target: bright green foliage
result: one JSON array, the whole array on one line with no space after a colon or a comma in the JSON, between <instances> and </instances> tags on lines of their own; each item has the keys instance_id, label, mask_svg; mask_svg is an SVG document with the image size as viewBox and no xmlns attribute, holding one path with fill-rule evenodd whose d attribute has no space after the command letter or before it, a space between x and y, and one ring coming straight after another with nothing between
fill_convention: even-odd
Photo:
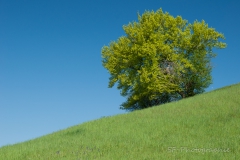
<instances>
[{"instance_id":1,"label":"bright green foliage","mask_svg":"<svg viewBox=\"0 0 240 160\"><path fill-rule=\"evenodd\" d=\"M127 36L122 36L116 41L111 42L109 46L104 46L102 49L103 66L108 70L111 75L109 85L109 87L112 87L118 82L117 88L121 90L121 95L128 97L127 102L122 104L122 109L130 109L145 108L165 102L169 101L172 97L178 97L185 98L201 92L212 83L210 74L211 70L210 62L210 58L216 56L212 51L213 47L221 48L225 48L226 44L218 41L219 38L224 38L223 34L218 33L212 28L208 28L208 25L204 21L200 22L196 21L192 24L190 24L179 15L175 18L167 13L163 13L162 9L160 9L156 12L145 12L141 17L138 13L138 22L129 23L127 26L122 26Z\"/></svg>"}]
</instances>

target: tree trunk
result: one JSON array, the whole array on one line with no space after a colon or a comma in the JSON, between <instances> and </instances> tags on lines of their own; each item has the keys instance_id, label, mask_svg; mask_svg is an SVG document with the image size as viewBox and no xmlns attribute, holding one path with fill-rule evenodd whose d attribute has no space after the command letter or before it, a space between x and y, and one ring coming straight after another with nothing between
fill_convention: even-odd
<instances>
[{"instance_id":1,"label":"tree trunk","mask_svg":"<svg viewBox=\"0 0 240 160\"><path fill-rule=\"evenodd\" d=\"M182 92L177 92L180 94L182 98L186 98L186 93L185 95L184 91L180 91Z\"/></svg>"}]
</instances>

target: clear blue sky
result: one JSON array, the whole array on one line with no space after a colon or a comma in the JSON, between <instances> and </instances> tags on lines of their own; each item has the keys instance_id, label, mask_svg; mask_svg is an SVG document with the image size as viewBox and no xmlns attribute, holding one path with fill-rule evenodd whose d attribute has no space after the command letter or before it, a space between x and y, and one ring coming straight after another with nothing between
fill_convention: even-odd
<instances>
[{"instance_id":1,"label":"clear blue sky","mask_svg":"<svg viewBox=\"0 0 240 160\"><path fill-rule=\"evenodd\" d=\"M174 16L180 15L191 23L195 20L205 20L209 25L226 36L227 49L217 50L218 55L212 62L215 67L212 73L213 79L213 83L207 90L207 91L240 82L240 47L239 43L240 31L240 2L237 0L212 0L195 0L191 1L183 0L168 0L123 0L119 1L107 0L90 0L86 1L80 0L57 0L59 1L47 0L36 1L30 0L0 0L0 146L21 142L57 131L77 124L107 116L126 113L119 109L120 104L124 102L125 98L121 97L120 91L115 88L108 88L109 75L106 69L102 67L101 58L101 48L124 34L122 27L125 24L137 20L137 11L141 14L146 10L156 10L160 8Z\"/></svg>"}]
</instances>

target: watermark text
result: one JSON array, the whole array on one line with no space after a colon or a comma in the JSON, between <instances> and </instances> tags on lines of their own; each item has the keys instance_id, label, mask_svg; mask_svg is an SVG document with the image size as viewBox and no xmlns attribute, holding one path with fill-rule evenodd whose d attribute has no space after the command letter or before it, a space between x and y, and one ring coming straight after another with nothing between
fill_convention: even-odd
<instances>
[{"instance_id":1,"label":"watermark text","mask_svg":"<svg viewBox=\"0 0 240 160\"><path fill-rule=\"evenodd\" d=\"M181 152L194 153L192 152L199 153L211 153L209 152L219 153L223 152L226 153L230 152L230 148L197 148L181 147L168 147L168 152L173 152L171 153L177 152Z\"/></svg>"}]
</instances>

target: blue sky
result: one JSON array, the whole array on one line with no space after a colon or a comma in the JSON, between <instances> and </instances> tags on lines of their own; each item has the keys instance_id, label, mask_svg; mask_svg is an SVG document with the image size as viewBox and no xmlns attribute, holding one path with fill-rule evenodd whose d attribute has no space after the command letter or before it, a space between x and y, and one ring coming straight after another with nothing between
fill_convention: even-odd
<instances>
[{"instance_id":1,"label":"blue sky","mask_svg":"<svg viewBox=\"0 0 240 160\"><path fill-rule=\"evenodd\" d=\"M240 36L240 12L239 8L240 4L238 0L231 0L225 1L215 0L211 1L207 0L195 0L191 1L183 0L171 0L167 1L159 0L123 0L119 1L107 0L100 1L96 0L81 1L73 0L69 1L65 0L43 0L39 1L29 0L0 0L0 146L21 142L54 132L77 124L107 116L126 113L119 109L120 104L124 102L125 98L120 96L120 91L115 88L108 88L109 75L106 69L102 67L101 58L101 48L125 34L121 26L133 21L137 21L137 11L141 14L146 10L156 10L160 8L174 16L180 15L191 23L195 20L204 20L211 27L224 34L226 38L227 48L220 50L215 50L218 54L216 58L212 61L215 67L212 72L213 80L213 84L206 90L208 91L240 82L240 52L239 38Z\"/></svg>"}]
</instances>

